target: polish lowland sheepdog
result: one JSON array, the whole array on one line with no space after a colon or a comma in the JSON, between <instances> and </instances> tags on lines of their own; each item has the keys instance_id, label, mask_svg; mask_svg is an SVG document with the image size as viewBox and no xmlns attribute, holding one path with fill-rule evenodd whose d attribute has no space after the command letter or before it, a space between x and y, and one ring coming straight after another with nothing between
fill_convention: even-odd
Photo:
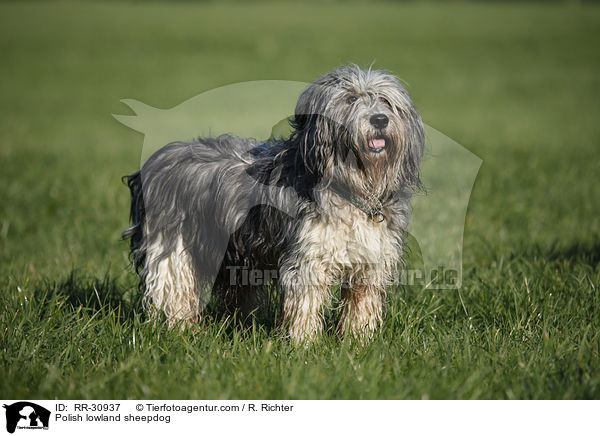
<instances>
[{"instance_id":1,"label":"polish lowland sheepdog","mask_svg":"<svg viewBox=\"0 0 600 436\"><path fill-rule=\"evenodd\" d=\"M197 321L213 292L228 310L251 311L260 289L271 285L282 292L283 327L295 342L315 340L324 328L323 314L337 289L341 290L342 309L338 329L341 334L368 340L382 323L385 292L402 267L403 240L410 216L410 197L420 187L419 170L424 148L424 125L407 92L395 76L381 70L363 70L353 65L339 68L317 79L301 93L291 120L292 133L288 139L252 140L225 135L169 144L152 155L138 172L125 178L132 194L131 212L132 226L123 235L130 238L132 258L140 275L147 308L162 311L171 323Z\"/></svg>"}]
</instances>

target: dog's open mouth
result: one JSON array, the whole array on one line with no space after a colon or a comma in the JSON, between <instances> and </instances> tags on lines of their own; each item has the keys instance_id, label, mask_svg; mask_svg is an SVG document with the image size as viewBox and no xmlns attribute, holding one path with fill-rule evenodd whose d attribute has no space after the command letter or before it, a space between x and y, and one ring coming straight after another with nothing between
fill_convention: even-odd
<instances>
[{"instance_id":1,"label":"dog's open mouth","mask_svg":"<svg viewBox=\"0 0 600 436\"><path fill-rule=\"evenodd\" d=\"M368 147L370 152L375 153L379 153L386 149L387 144L387 140L383 137L376 137L378 138L373 138L368 141Z\"/></svg>"}]
</instances>

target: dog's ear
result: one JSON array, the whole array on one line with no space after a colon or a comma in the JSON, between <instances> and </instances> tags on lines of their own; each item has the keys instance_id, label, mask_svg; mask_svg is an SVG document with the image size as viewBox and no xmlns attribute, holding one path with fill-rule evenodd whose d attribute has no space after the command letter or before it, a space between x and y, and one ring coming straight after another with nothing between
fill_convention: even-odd
<instances>
[{"instance_id":1,"label":"dog's ear","mask_svg":"<svg viewBox=\"0 0 600 436\"><path fill-rule=\"evenodd\" d=\"M320 114L296 114L291 124L294 129L292 139L297 147L299 163L303 165L310 174L315 177L321 178L327 169L333 162L334 154L334 150L330 135L331 127L326 117Z\"/></svg>"},{"instance_id":2,"label":"dog's ear","mask_svg":"<svg viewBox=\"0 0 600 436\"><path fill-rule=\"evenodd\" d=\"M424 188L420 179L420 167L425 145L425 135L423 122L419 114L412 104L408 113L404 112L404 120L406 124L406 135L404 139L404 145L401 158L402 164L400 176L402 185L416 190Z\"/></svg>"}]
</instances>

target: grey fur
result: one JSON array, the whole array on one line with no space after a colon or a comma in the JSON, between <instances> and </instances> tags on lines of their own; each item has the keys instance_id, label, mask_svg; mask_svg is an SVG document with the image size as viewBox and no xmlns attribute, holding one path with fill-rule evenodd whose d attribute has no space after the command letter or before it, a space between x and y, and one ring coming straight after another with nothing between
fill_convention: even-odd
<instances>
[{"instance_id":1,"label":"grey fur","mask_svg":"<svg viewBox=\"0 0 600 436\"><path fill-rule=\"evenodd\" d=\"M251 305L257 289L249 284L231 283L231 268L243 266L256 270L276 270L284 297L284 322L294 341L315 339L323 328L322 309L329 301L329 290L334 283L345 282L344 308L339 330L363 338L370 337L381 323L383 295L388 282L401 262L403 235L409 221L411 195L420 188L419 171L424 145L423 123L407 92L393 75L379 70L364 70L352 65L337 69L317 79L300 95L292 122L293 132L289 139L261 141L224 136L168 145L151 156L140 171L126 178L132 193L131 219L133 226L123 234L130 239L132 257L140 276L148 306L164 311L170 320L197 321L211 289L220 294L226 308L233 310ZM386 218L381 224L371 220L357 204L383 209ZM389 118L388 126L379 130L370 121L375 114ZM381 151L381 141L369 141L375 138L385 139L385 148Z\"/></svg>"}]
</instances>

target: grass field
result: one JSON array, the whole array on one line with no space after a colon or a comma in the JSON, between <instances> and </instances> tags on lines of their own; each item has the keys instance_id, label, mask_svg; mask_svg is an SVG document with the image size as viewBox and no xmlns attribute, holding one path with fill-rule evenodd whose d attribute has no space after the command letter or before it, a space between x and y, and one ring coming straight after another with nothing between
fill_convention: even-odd
<instances>
[{"instance_id":1,"label":"grass field","mask_svg":"<svg viewBox=\"0 0 600 436\"><path fill-rule=\"evenodd\" d=\"M7 398L286 398L290 399L489 398L600 398L600 50L600 7L556 4L390 3L299 4L283 2L226 4L83 2L0 3L0 396ZM147 321L141 311L136 286L119 233L127 226L128 193L119 178L138 167L143 136L115 122L110 114L127 112L118 100L132 97L159 108L169 108L203 91L234 82L267 79L308 81L342 63L371 64L403 77L425 121L484 159L470 201L465 231L463 286L459 292L401 288L393 294L382 334L365 348L345 343L330 333L312 347L297 349L275 333L267 321L246 329L231 321L206 319L199 328L181 333Z\"/></svg>"}]
</instances>

